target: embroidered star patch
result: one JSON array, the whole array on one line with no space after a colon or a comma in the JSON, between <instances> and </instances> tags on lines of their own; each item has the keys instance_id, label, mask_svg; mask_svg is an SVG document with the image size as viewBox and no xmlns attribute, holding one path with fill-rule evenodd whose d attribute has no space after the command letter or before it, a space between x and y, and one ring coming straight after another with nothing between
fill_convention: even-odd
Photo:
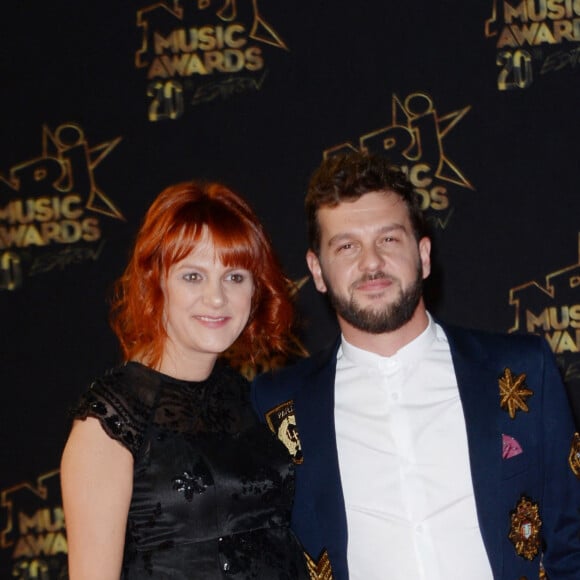
<instances>
[{"instance_id":1,"label":"embroidered star patch","mask_svg":"<svg viewBox=\"0 0 580 580\"><path fill-rule=\"evenodd\" d=\"M501 408L507 410L511 419L515 419L515 415L518 410L528 412L529 409L525 399L533 395L533 391L529 390L525 382L526 374L522 373L515 378L510 368L504 369L504 375L499 378L500 402Z\"/></svg>"}]
</instances>

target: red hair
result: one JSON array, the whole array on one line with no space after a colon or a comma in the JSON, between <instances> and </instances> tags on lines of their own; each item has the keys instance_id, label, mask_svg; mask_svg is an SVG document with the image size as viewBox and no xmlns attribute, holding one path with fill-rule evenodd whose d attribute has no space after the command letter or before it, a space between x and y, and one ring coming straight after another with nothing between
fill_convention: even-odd
<instances>
[{"instance_id":1,"label":"red hair","mask_svg":"<svg viewBox=\"0 0 580 580\"><path fill-rule=\"evenodd\" d=\"M111 313L111 325L120 342L125 360L137 359L150 366L157 367L160 363L167 335L163 323L164 298L162 283L172 265L186 257L201 237L205 226L216 249L217 258L225 265L244 268L252 273L255 286L249 322L235 344L235 358L253 365L275 355L287 355L297 351L292 333L293 309L289 294L289 280L284 276L276 259L270 242L257 217L247 203L231 190L218 183L184 182L166 188L154 201L147 212L137 236L132 255L124 273L116 284Z\"/></svg>"}]
</instances>

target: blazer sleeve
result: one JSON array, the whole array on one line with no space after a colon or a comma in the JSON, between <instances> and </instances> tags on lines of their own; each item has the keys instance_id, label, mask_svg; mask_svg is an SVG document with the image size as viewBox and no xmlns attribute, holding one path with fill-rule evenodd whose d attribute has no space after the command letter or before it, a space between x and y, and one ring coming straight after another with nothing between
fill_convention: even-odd
<instances>
[{"instance_id":1,"label":"blazer sleeve","mask_svg":"<svg viewBox=\"0 0 580 580\"><path fill-rule=\"evenodd\" d=\"M542 339L543 375L543 398L542 437L544 469L544 487L542 535L545 543L543 557L543 562L548 578L556 580L578 580L580 576L580 464L579 457L580 448L574 449L576 438L573 420L565 389L553 355L546 342Z\"/></svg>"}]
</instances>

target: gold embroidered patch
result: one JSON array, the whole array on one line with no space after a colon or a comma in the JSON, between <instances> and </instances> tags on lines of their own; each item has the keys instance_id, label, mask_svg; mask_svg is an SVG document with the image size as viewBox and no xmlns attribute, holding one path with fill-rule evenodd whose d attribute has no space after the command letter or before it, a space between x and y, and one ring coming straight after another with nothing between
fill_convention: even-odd
<instances>
[{"instance_id":1,"label":"gold embroidered patch","mask_svg":"<svg viewBox=\"0 0 580 580\"><path fill-rule=\"evenodd\" d=\"M569 456L569 464L572 471L576 477L580 479L580 435L577 431L574 435Z\"/></svg>"},{"instance_id":2,"label":"gold embroidered patch","mask_svg":"<svg viewBox=\"0 0 580 580\"><path fill-rule=\"evenodd\" d=\"M289 400L279 405L266 413L265 418L270 429L287 448L295 464L301 464L303 461L303 455L297 427L293 401Z\"/></svg>"},{"instance_id":3,"label":"gold embroidered patch","mask_svg":"<svg viewBox=\"0 0 580 580\"><path fill-rule=\"evenodd\" d=\"M524 399L533 395L533 391L529 390L525 382L526 374L522 373L515 378L510 368L504 369L504 375L499 378L500 402L501 408L507 410L511 419L514 419L517 411L520 410L526 412L530 411Z\"/></svg>"},{"instance_id":4,"label":"gold embroidered patch","mask_svg":"<svg viewBox=\"0 0 580 580\"><path fill-rule=\"evenodd\" d=\"M538 554L540 550L540 530L542 523L539 514L539 506L529 498L522 496L515 509L511 513L511 529L509 535L509 539L513 544L518 555L528 560L533 560Z\"/></svg>"},{"instance_id":5,"label":"gold embroidered patch","mask_svg":"<svg viewBox=\"0 0 580 580\"><path fill-rule=\"evenodd\" d=\"M312 580L332 580L332 570L328 554L325 549L321 554L317 563L305 552L304 553L310 578Z\"/></svg>"}]
</instances>

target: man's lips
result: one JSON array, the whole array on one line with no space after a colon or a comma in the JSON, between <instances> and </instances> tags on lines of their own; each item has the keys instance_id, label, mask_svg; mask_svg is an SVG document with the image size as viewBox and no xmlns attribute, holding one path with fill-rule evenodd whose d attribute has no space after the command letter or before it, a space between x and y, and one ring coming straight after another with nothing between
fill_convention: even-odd
<instances>
[{"instance_id":1,"label":"man's lips","mask_svg":"<svg viewBox=\"0 0 580 580\"><path fill-rule=\"evenodd\" d=\"M355 289L359 291L368 292L379 292L384 290L390 287L394 283L390 278L382 277L368 280L364 280L356 284L355 285Z\"/></svg>"}]
</instances>

